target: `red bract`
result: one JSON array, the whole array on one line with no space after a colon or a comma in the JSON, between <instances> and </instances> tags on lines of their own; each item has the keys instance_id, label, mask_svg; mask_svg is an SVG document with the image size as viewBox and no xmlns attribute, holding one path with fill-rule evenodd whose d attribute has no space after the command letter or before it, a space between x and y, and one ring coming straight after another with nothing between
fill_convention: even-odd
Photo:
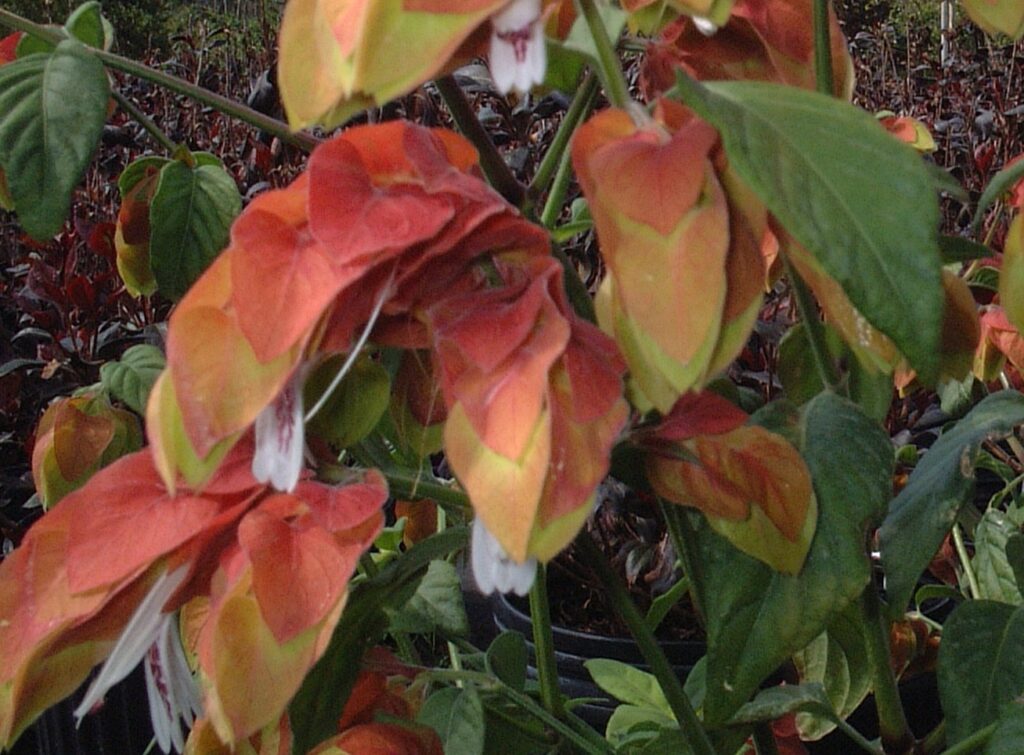
<instances>
[{"instance_id":1,"label":"red bract","mask_svg":"<svg viewBox=\"0 0 1024 755\"><path fill-rule=\"evenodd\" d=\"M164 485L148 452L134 453L105 468L30 529L20 548L0 565L0 741L7 745L44 709L74 691L95 664L111 657L83 704L85 710L102 698L103 691L137 665L174 621L173 612L188 601L209 601L196 628L206 716L226 744L249 736L277 718L322 650L338 619L357 560L383 525L380 509L388 493L380 475L370 472L363 480L338 489L305 481L291 494L272 494L249 473L251 445L243 442L225 461L202 493L184 489L174 496ZM164 726L177 731L178 710L169 703Z\"/></svg>"}]
</instances>

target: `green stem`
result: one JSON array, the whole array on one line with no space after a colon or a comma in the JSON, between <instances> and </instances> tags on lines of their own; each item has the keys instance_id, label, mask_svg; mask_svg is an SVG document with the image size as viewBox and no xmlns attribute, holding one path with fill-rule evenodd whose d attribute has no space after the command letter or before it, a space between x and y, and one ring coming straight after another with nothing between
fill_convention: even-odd
<instances>
[{"instance_id":1,"label":"green stem","mask_svg":"<svg viewBox=\"0 0 1024 755\"><path fill-rule=\"evenodd\" d=\"M553 140L545 153L527 190L527 196L531 202L535 202L544 192L565 158L571 138L579 124L588 116L594 105L598 89L596 78L591 71L586 77L581 85L560 124Z\"/></svg>"},{"instance_id":2,"label":"green stem","mask_svg":"<svg viewBox=\"0 0 1024 755\"><path fill-rule=\"evenodd\" d=\"M860 599L862 630L865 639L867 659L871 675L883 751L891 755L900 755L912 751L915 741L906 720L895 677L890 663L889 626L882 614L879 598L874 585L869 584Z\"/></svg>"},{"instance_id":3,"label":"green stem","mask_svg":"<svg viewBox=\"0 0 1024 755\"><path fill-rule=\"evenodd\" d=\"M108 67L154 83L216 109L223 113L271 134L290 144L308 152L317 146L320 140L307 132L292 132L288 125L223 96L210 91L184 80L119 55L95 48L90 48L91 52ZM66 38L66 34L61 30L36 24L9 11L0 8L0 23L56 45Z\"/></svg>"},{"instance_id":4,"label":"green stem","mask_svg":"<svg viewBox=\"0 0 1024 755\"><path fill-rule=\"evenodd\" d=\"M833 85L833 74L831 50L829 9L829 0L814 0L813 9L814 59L816 82L816 88L818 92L830 95L834 94Z\"/></svg>"},{"instance_id":5,"label":"green stem","mask_svg":"<svg viewBox=\"0 0 1024 755\"><path fill-rule=\"evenodd\" d=\"M696 755L714 755L715 751L706 732L686 694L682 683L675 673L657 641L630 597L620 578L611 568L591 535L585 531L575 541L576 547L585 562L597 575L599 582L604 585L613 608L629 629L646 661L657 680L690 747Z\"/></svg>"},{"instance_id":6,"label":"green stem","mask_svg":"<svg viewBox=\"0 0 1024 755\"><path fill-rule=\"evenodd\" d=\"M561 715L563 711L563 701L558 685L558 674L554 651L554 646L546 579L546 567L538 562L535 579L529 595L531 624L532 626L541 701L545 708L555 715Z\"/></svg>"},{"instance_id":7,"label":"green stem","mask_svg":"<svg viewBox=\"0 0 1024 755\"><path fill-rule=\"evenodd\" d=\"M659 498L659 505L677 556L682 563L684 572L689 581L689 594L696 614L702 626L705 626L704 599L702 589L704 584L702 571L692 545L695 541L695 535L684 510L680 506L665 501Z\"/></svg>"},{"instance_id":8,"label":"green stem","mask_svg":"<svg viewBox=\"0 0 1024 755\"><path fill-rule=\"evenodd\" d=\"M942 755L968 755L980 751L983 747L991 738L998 726L1000 722L994 722L972 734L944 751Z\"/></svg>"},{"instance_id":9,"label":"green stem","mask_svg":"<svg viewBox=\"0 0 1024 755\"><path fill-rule=\"evenodd\" d=\"M481 167L489 183L508 201L517 206L521 205L525 197L525 190L512 173L477 118L464 93L453 77L449 75L434 80L437 88L459 130L476 148L480 157Z\"/></svg>"},{"instance_id":10,"label":"green stem","mask_svg":"<svg viewBox=\"0 0 1024 755\"><path fill-rule=\"evenodd\" d=\"M977 599L981 597L981 589L972 565L970 556L967 550L959 524L954 524L952 530L954 545L964 570L965 576L967 580L971 598Z\"/></svg>"},{"instance_id":11,"label":"green stem","mask_svg":"<svg viewBox=\"0 0 1024 755\"><path fill-rule=\"evenodd\" d=\"M934 755L944 749L946 738L946 722L944 718L924 739L921 744L920 749L924 755Z\"/></svg>"},{"instance_id":12,"label":"green stem","mask_svg":"<svg viewBox=\"0 0 1024 755\"><path fill-rule=\"evenodd\" d=\"M420 472L415 473L402 469L389 467L380 470L384 475L388 482L391 495L408 500L429 499L441 505L445 505L464 512L469 510L470 506L469 500L465 493L430 476L426 476Z\"/></svg>"},{"instance_id":13,"label":"green stem","mask_svg":"<svg viewBox=\"0 0 1024 755\"><path fill-rule=\"evenodd\" d=\"M754 726L753 737L755 748L757 755L779 755L779 749L770 722L759 722Z\"/></svg>"},{"instance_id":14,"label":"green stem","mask_svg":"<svg viewBox=\"0 0 1024 755\"><path fill-rule=\"evenodd\" d=\"M834 365L829 357L824 326L819 316L815 302L808 288L794 267L783 253L782 258L786 274L790 282L792 292L805 327L813 358L822 383L828 389L835 389L839 382Z\"/></svg>"},{"instance_id":15,"label":"green stem","mask_svg":"<svg viewBox=\"0 0 1024 755\"><path fill-rule=\"evenodd\" d=\"M628 91L628 86L622 71L617 54L594 0L576 0L578 10L585 20L597 50L597 59L598 71L607 97L613 106L629 110L633 104Z\"/></svg>"},{"instance_id":16,"label":"green stem","mask_svg":"<svg viewBox=\"0 0 1024 755\"><path fill-rule=\"evenodd\" d=\"M113 90L112 95L119 106L134 120L139 123L150 136L155 141L168 153L173 154L179 146L167 136L148 116L117 90Z\"/></svg>"},{"instance_id":17,"label":"green stem","mask_svg":"<svg viewBox=\"0 0 1024 755\"><path fill-rule=\"evenodd\" d=\"M879 747L876 746L844 719L838 719L836 723L838 730L842 732L865 752L871 755L885 755Z\"/></svg>"},{"instance_id":18,"label":"green stem","mask_svg":"<svg viewBox=\"0 0 1024 755\"><path fill-rule=\"evenodd\" d=\"M553 228L558 221L572 175L571 153L567 151L560 156L558 168L543 208L540 220L542 225L549 229Z\"/></svg>"}]
</instances>

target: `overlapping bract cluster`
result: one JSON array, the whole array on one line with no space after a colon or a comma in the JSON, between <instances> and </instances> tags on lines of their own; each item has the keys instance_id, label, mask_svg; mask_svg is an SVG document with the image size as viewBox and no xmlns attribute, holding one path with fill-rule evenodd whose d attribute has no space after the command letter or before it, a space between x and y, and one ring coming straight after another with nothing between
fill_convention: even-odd
<instances>
[{"instance_id":1,"label":"overlapping bract cluster","mask_svg":"<svg viewBox=\"0 0 1024 755\"><path fill-rule=\"evenodd\" d=\"M0 565L0 719L0 744L9 744L44 709L72 692L111 650L148 592L171 572L180 584L158 610L166 615L181 607L197 616L193 621L207 719L224 742L245 738L278 717L323 649L341 613L354 565L383 525L381 509L388 492L381 476L373 472L345 487L330 487L312 482L301 483L292 495L277 493L256 482L249 471L251 444L240 443L201 492L189 489L168 492L146 450L124 457L94 476L87 486L71 494L31 528L21 546Z\"/></svg>"},{"instance_id":2,"label":"overlapping bract cluster","mask_svg":"<svg viewBox=\"0 0 1024 755\"><path fill-rule=\"evenodd\" d=\"M706 35L691 18L683 17L669 25L649 49L641 73L641 83L646 96L652 99L675 86L676 68L681 68L698 80L749 80L766 81L811 89L815 88L813 57L814 47L812 32L812 0L737 0L731 11L730 21L712 35ZM844 38L833 14L831 24L833 91L837 96L850 97L854 83L853 66Z\"/></svg>"},{"instance_id":3,"label":"overlapping bract cluster","mask_svg":"<svg viewBox=\"0 0 1024 755\"><path fill-rule=\"evenodd\" d=\"M466 487L478 513L513 559L550 558L570 540L584 520L592 493L607 470L609 450L628 413L621 389L622 364L612 343L599 331L575 316L562 290L562 268L550 255L546 233L526 221L476 176L475 153L466 141L450 133L395 123L351 129L314 152L307 174L286 189L259 196L235 223L231 244L182 301L170 321L167 373L155 387L149 413L151 442L169 486L180 472L189 484L200 484L227 448L303 374L303 365L328 354L347 351L377 309L380 315L370 336L374 344L431 351L447 412L445 446L453 470Z\"/></svg>"},{"instance_id":4,"label":"overlapping bract cluster","mask_svg":"<svg viewBox=\"0 0 1024 755\"><path fill-rule=\"evenodd\" d=\"M764 264L760 249L767 227L767 211L728 172L713 129L674 103L666 102L659 108L659 121L638 127L627 112L613 109L602 112L580 128L572 145L574 164L595 221L600 245L608 270L596 303L601 327L614 336L630 368L635 403L667 412L681 395L706 383L737 356L757 316L764 277Z\"/></svg>"}]
</instances>

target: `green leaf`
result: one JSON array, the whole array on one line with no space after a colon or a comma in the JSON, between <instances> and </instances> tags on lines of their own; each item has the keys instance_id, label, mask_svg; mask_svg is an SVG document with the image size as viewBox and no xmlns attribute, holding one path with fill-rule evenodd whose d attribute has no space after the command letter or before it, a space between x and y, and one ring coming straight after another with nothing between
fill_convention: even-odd
<instances>
[{"instance_id":1,"label":"green leaf","mask_svg":"<svg viewBox=\"0 0 1024 755\"><path fill-rule=\"evenodd\" d=\"M114 34L112 25L103 17L100 3L95 0L91 0L77 7L68 18L65 24L65 29L69 35L92 47L107 50L112 46Z\"/></svg>"},{"instance_id":2,"label":"green leaf","mask_svg":"<svg viewBox=\"0 0 1024 755\"><path fill-rule=\"evenodd\" d=\"M690 581L686 576L682 576L665 592L655 597L652 601L645 618L645 622L652 632L657 630L661 623L674 606L687 595L690 589Z\"/></svg>"},{"instance_id":3,"label":"green leaf","mask_svg":"<svg viewBox=\"0 0 1024 755\"><path fill-rule=\"evenodd\" d=\"M904 488L891 504L889 512L879 531L881 555L886 577L887 599L892 615L901 615L909 603L918 580L951 528L961 506L973 496L975 463L981 443L987 439L1005 436L1018 424L1024 422L1024 396L1015 391L1001 391L985 398L950 430L939 438L918 463Z\"/></svg>"},{"instance_id":4,"label":"green leaf","mask_svg":"<svg viewBox=\"0 0 1024 755\"><path fill-rule=\"evenodd\" d=\"M425 702L417 717L418 721L431 727L438 733L444 746L445 755L482 755L484 748L485 729L484 710L480 698L475 689L468 687L463 689L453 688L444 688L431 695Z\"/></svg>"},{"instance_id":5,"label":"green leaf","mask_svg":"<svg viewBox=\"0 0 1024 755\"><path fill-rule=\"evenodd\" d=\"M233 178L220 166L197 162L196 168L179 161L172 161L162 169L159 182L150 206L150 256L153 272L161 293L172 299L179 299L228 243L230 225L241 209L241 198Z\"/></svg>"},{"instance_id":6,"label":"green leaf","mask_svg":"<svg viewBox=\"0 0 1024 755\"><path fill-rule=\"evenodd\" d=\"M798 714L795 721L804 740L818 740L836 728L835 716L845 719L862 703L871 689L871 674L857 607L854 603L830 623L828 629L793 657L801 684L815 683L821 685L830 704L828 714L809 709Z\"/></svg>"},{"instance_id":7,"label":"green leaf","mask_svg":"<svg viewBox=\"0 0 1024 755\"><path fill-rule=\"evenodd\" d=\"M392 613L389 630L398 632L425 633L437 632L450 637L463 637L468 635L469 629L458 575L454 566L446 561L436 560L431 562L416 591L410 600Z\"/></svg>"},{"instance_id":8,"label":"green leaf","mask_svg":"<svg viewBox=\"0 0 1024 755\"><path fill-rule=\"evenodd\" d=\"M679 731L677 722L672 716L657 708L644 705L623 704L616 707L608 721L605 734L610 744L618 748L635 737L637 730L654 734L659 730L672 730ZM673 750L678 753L693 752L687 747L682 750Z\"/></svg>"},{"instance_id":9,"label":"green leaf","mask_svg":"<svg viewBox=\"0 0 1024 755\"><path fill-rule=\"evenodd\" d=\"M980 229L986 210L997 200L1012 189L1017 182L1024 178L1024 160L1020 160L1000 170L989 182L979 199L972 222L972 231L976 236Z\"/></svg>"},{"instance_id":10,"label":"green leaf","mask_svg":"<svg viewBox=\"0 0 1024 755\"><path fill-rule=\"evenodd\" d=\"M147 176L149 169L159 170L172 161L167 158L155 156L146 156L137 159L128 165L122 172L118 179L119 192L122 198L140 181Z\"/></svg>"},{"instance_id":11,"label":"green leaf","mask_svg":"<svg viewBox=\"0 0 1024 755\"><path fill-rule=\"evenodd\" d=\"M1018 701L1014 701L1003 708L999 720L998 726L989 741L985 750L985 755L1018 755L1024 751L1024 705Z\"/></svg>"},{"instance_id":12,"label":"green leaf","mask_svg":"<svg viewBox=\"0 0 1024 755\"><path fill-rule=\"evenodd\" d=\"M671 707L667 701L656 678L651 674L619 661L599 658L585 661L584 665L596 684L607 693L622 702L637 706L655 708L674 720Z\"/></svg>"},{"instance_id":13,"label":"green leaf","mask_svg":"<svg viewBox=\"0 0 1024 755\"><path fill-rule=\"evenodd\" d=\"M142 343L126 350L119 361L105 363L100 370L100 379L105 389L114 397L121 401L134 411L144 415L150 390L165 366L164 354L157 347Z\"/></svg>"},{"instance_id":14,"label":"green leaf","mask_svg":"<svg viewBox=\"0 0 1024 755\"><path fill-rule=\"evenodd\" d=\"M967 601L956 608L945 624L938 659L938 684L942 708L946 715L947 743L953 745L998 719L1001 707L1024 693L1024 608L991 601Z\"/></svg>"},{"instance_id":15,"label":"green leaf","mask_svg":"<svg viewBox=\"0 0 1024 755\"><path fill-rule=\"evenodd\" d=\"M595 63L597 59L597 51L585 19L581 16L576 19L566 39L560 42L547 39L547 53L548 61L544 83L545 87L571 93L575 90L584 67ZM602 3L597 6L610 40L617 40L625 24L627 17L625 12L609 3Z\"/></svg>"},{"instance_id":16,"label":"green leaf","mask_svg":"<svg viewBox=\"0 0 1024 755\"><path fill-rule=\"evenodd\" d=\"M892 138L871 115L836 98L787 86L756 82L733 82L702 85L681 74L677 88L685 102L720 131L730 164L790 233L842 287L852 303L871 324L891 338L925 382L931 383L938 372L940 336L944 304L937 233L939 214L931 176L913 149Z\"/></svg>"},{"instance_id":17,"label":"green leaf","mask_svg":"<svg viewBox=\"0 0 1024 755\"><path fill-rule=\"evenodd\" d=\"M365 651L382 637L388 626L385 609L401 605L410 599L417 589L421 577L431 562L467 546L468 528L458 525L423 540L398 559L390 563L375 576L357 584L352 590L345 609L324 653L307 675L289 707L289 716L294 734L293 752L305 753L337 732L337 724L359 670L359 662Z\"/></svg>"},{"instance_id":18,"label":"green leaf","mask_svg":"<svg viewBox=\"0 0 1024 755\"><path fill-rule=\"evenodd\" d=\"M998 509L989 509L983 515L975 529L974 546L975 553L972 562L980 589L980 594L974 597L1003 602L1013 605L1021 605L1024 600L1013 569L1007 556L1007 544L1010 536L1018 532L1017 526L1007 518L1006 514Z\"/></svg>"},{"instance_id":19,"label":"green leaf","mask_svg":"<svg viewBox=\"0 0 1024 755\"><path fill-rule=\"evenodd\" d=\"M732 718L730 724L752 723L772 721L795 711L812 711L820 715L835 717L835 713L823 687L818 683L774 686L759 692L754 700L742 706Z\"/></svg>"},{"instance_id":20,"label":"green leaf","mask_svg":"<svg viewBox=\"0 0 1024 755\"><path fill-rule=\"evenodd\" d=\"M852 404L830 393L824 393L808 404L803 413L801 450L812 476L819 507L818 526L802 571L793 577L780 574L732 547L694 514L700 559L704 567L704 596L708 635L707 694L704 705L706 721L713 724L727 721L770 674L791 655L809 645L863 590L870 580L870 566L864 545L867 524L881 516L890 494L893 452L887 435Z\"/></svg>"},{"instance_id":21,"label":"green leaf","mask_svg":"<svg viewBox=\"0 0 1024 755\"><path fill-rule=\"evenodd\" d=\"M520 692L524 690L527 676L528 654L527 646L523 635L515 631L509 630L501 633L492 641L486 652L485 660L487 670L507 685Z\"/></svg>"},{"instance_id":22,"label":"green leaf","mask_svg":"<svg viewBox=\"0 0 1024 755\"><path fill-rule=\"evenodd\" d=\"M38 240L47 240L61 229L68 214L74 189L84 173L101 136L110 92L105 69L86 47L77 41L65 40L50 54L33 54L0 67L0 159L20 223L28 234Z\"/></svg>"},{"instance_id":23,"label":"green leaf","mask_svg":"<svg viewBox=\"0 0 1024 755\"><path fill-rule=\"evenodd\" d=\"M961 237L944 235L939 237L939 249L943 264L952 264L972 261L976 259L990 258L994 255L993 251L984 245Z\"/></svg>"}]
</instances>

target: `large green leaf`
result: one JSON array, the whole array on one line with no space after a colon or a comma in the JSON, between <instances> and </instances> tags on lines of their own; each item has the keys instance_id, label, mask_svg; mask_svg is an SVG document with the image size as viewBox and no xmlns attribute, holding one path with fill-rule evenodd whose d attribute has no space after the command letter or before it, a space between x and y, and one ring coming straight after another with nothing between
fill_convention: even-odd
<instances>
[{"instance_id":1,"label":"large green leaf","mask_svg":"<svg viewBox=\"0 0 1024 755\"><path fill-rule=\"evenodd\" d=\"M704 572L705 602L708 636L707 693L704 705L706 721L723 724L783 661L812 642L846 606L858 597L870 580L870 566L864 545L867 523L881 516L890 494L893 452L887 436L852 404L828 392L810 402L803 412L801 450L810 470L819 504L819 522L805 565L799 574L791 577L773 571L762 563L736 550L700 520L696 529Z\"/></svg>"},{"instance_id":2,"label":"large green leaf","mask_svg":"<svg viewBox=\"0 0 1024 755\"><path fill-rule=\"evenodd\" d=\"M33 54L0 67L0 162L6 174L8 185L20 223L29 235L39 240L49 239L60 230L68 214L74 189L82 176L101 137L110 91L104 67L85 46L74 40L65 40L50 54Z\"/></svg>"},{"instance_id":3,"label":"large green leaf","mask_svg":"<svg viewBox=\"0 0 1024 755\"><path fill-rule=\"evenodd\" d=\"M702 85L682 75L677 89L687 104L719 130L732 168L745 180L793 237L813 254L826 272L841 285L850 300L875 327L890 337L923 379L931 383L938 371L940 334L944 303L938 246L938 206L930 174L914 150L892 138L871 115L838 99L796 88L758 82L733 82Z\"/></svg>"},{"instance_id":4,"label":"large green leaf","mask_svg":"<svg viewBox=\"0 0 1024 755\"><path fill-rule=\"evenodd\" d=\"M1015 391L1001 391L985 398L927 451L912 473L906 486L894 500L879 533L882 562L885 570L887 600L894 615L902 614L910 600L918 580L951 528L962 504L973 496L975 463L981 443L988 438L1007 435L1017 424L1024 422L1024 396Z\"/></svg>"},{"instance_id":5,"label":"large green leaf","mask_svg":"<svg viewBox=\"0 0 1024 755\"><path fill-rule=\"evenodd\" d=\"M977 600L960 604L945 624L938 659L938 681L941 703L946 716L948 744L955 744L980 729L998 720L1002 707L1024 693L1024 608L997 602Z\"/></svg>"},{"instance_id":6,"label":"large green leaf","mask_svg":"<svg viewBox=\"0 0 1024 755\"><path fill-rule=\"evenodd\" d=\"M672 710L657 680L653 675L622 662L610 659L596 658L584 662L585 668L599 687L619 701L637 706L651 707L659 710L672 719Z\"/></svg>"},{"instance_id":7,"label":"large green leaf","mask_svg":"<svg viewBox=\"0 0 1024 755\"><path fill-rule=\"evenodd\" d=\"M463 689L449 688L441 689L427 699L417 716L418 721L431 727L438 733L442 741L446 755L480 755L484 752L485 729L484 709L478 693L471 686Z\"/></svg>"},{"instance_id":8,"label":"large green leaf","mask_svg":"<svg viewBox=\"0 0 1024 755\"><path fill-rule=\"evenodd\" d=\"M1016 701L1003 708L997 727L984 751L985 755L1018 755L1024 751L1024 704Z\"/></svg>"},{"instance_id":9,"label":"large green leaf","mask_svg":"<svg viewBox=\"0 0 1024 755\"><path fill-rule=\"evenodd\" d=\"M192 166L176 159L162 169L158 185L150 206L150 256L153 272L161 293L172 299L179 299L228 243L230 225L241 209L241 198L234 180L221 166L198 160Z\"/></svg>"},{"instance_id":10,"label":"large green leaf","mask_svg":"<svg viewBox=\"0 0 1024 755\"><path fill-rule=\"evenodd\" d=\"M517 691L522 692L525 688L529 658L527 646L523 635L513 630L507 630L498 635L491 643L486 652L485 659L487 670L503 682Z\"/></svg>"},{"instance_id":11,"label":"large green leaf","mask_svg":"<svg viewBox=\"0 0 1024 755\"><path fill-rule=\"evenodd\" d=\"M468 621L463 601L459 578L454 565L442 560L436 560L431 562L414 595L406 602L391 612L389 631L426 634L437 631L448 637L463 637L469 634Z\"/></svg>"}]
</instances>

